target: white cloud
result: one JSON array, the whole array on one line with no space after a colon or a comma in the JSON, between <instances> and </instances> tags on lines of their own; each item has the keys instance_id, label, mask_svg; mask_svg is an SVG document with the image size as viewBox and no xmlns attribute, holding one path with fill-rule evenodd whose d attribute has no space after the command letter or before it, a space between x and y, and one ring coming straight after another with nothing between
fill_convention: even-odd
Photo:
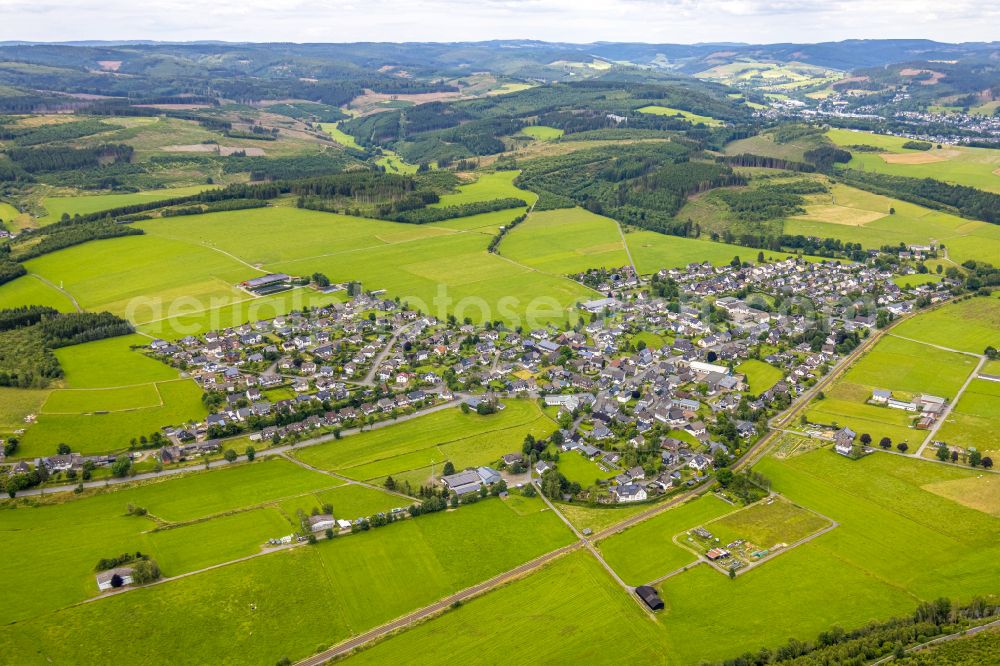
<instances>
[{"instance_id":1,"label":"white cloud","mask_svg":"<svg viewBox=\"0 0 1000 666\"><path fill-rule=\"evenodd\" d=\"M923 0L613 0L301 0L214 0L198 3L181 0L0 0L0 40L39 40L124 39L331 42L372 41L458 41L506 38L529 38L568 42L625 41L693 43L706 41L773 42L808 42L859 38L926 38L944 41L989 41L997 38L996 26L1000 24L1000 5L990 2Z\"/></svg>"}]
</instances>

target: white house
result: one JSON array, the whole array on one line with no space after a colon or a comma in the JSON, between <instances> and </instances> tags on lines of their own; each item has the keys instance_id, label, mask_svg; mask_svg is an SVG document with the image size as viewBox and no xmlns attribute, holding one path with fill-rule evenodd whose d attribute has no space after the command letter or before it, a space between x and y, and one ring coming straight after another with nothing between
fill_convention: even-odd
<instances>
[{"instance_id":1,"label":"white house","mask_svg":"<svg viewBox=\"0 0 1000 666\"><path fill-rule=\"evenodd\" d=\"M611 493L615 498L616 502L623 503L643 501L647 499L647 492L642 486L632 483L616 486L611 489Z\"/></svg>"}]
</instances>

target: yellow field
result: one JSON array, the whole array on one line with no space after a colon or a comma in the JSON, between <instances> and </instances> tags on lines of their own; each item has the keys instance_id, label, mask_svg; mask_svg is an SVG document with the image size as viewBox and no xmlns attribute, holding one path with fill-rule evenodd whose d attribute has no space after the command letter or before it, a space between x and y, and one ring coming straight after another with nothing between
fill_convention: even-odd
<instances>
[{"instance_id":1,"label":"yellow field","mask_svg":"<svg viewBox=\"0 0 1000 666\"><path fill-rule=\"evenodd\" d=\"M936 482L922 486L922 489L952 500L970 508L995 516L1000 517L1000 477L988 474L981 478L970 477Z\"/></svg>"}]
</instances>

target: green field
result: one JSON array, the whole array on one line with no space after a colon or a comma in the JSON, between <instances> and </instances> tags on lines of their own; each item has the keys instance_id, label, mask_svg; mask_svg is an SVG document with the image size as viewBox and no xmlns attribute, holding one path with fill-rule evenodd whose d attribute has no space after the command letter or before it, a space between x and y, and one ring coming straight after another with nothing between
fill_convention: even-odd
<instances>
[{"instance_id":1,"label":"green field","mask_svg":"<svg viewBox=\"0 0 1000 666\"><path fill-rule=\"evenodd\" d=\"M990 298L975 298L943 306L926 313L921 313L893 329L894 334L950 348L977 354L982 354L987 346L1000 347L1000 297L995 296Z\"/></svg>"},{"instance_id":2,"label":"green field","mask_svg":"<svg viewBox=\"0 0 1000 666\"><path fill-rule=\"evenodd\" d=\"M127 448L131 439L149 435L166 425L179 425L204 419L208 412L201 401L202 389L191 379L183 379L156 383L154 392L159 394L161 404L153 403L148 386L128 390L54 391L51 396L59 395L52 407L46 407L35 424L30 426L22 438L22 445L16 454L20 457L29 457L54 455L59 444L68 443L74 451L86 454L117 451ZM102 410L130 408L130 411L99 412ZM64 413L69 408L75 413Z\"/></svg>"},{"instance_id":3,"label":"green field","mask_svg":"<svg viewBox=\"0 0 1000 666\"><path fill-rule=\"evenodd\" d=\"M270 319L307 308L315 308L346 301L349 297L346 290L329 293L321 293L308 288L296 288L274 295L247 299L236 303L195 313L177 316L143 324L139 329L144 334L166 339L177 339L190 335L199 335L214 330L220 330L251 322Z\"/></svg>"},{"instance_id":4,"label":"green field","mask_svg":"<svg viewBox=\"0 0 1000 666\"><path fill-rule=\"evenodd\" d=\"M650 231L628 232L625 237L638 271L643 274L653 273L663 268L683 267L691 263L708 261L716 265L729 264L736 255L746 261L755 261L757 254L761 250L702 239L686 238L662 234ZM788 253L765 251L765 259L781 260L792 255Z\"/></svg>"},{"instance_id":5,"label":"green field","mask_svg":"<svg viewBox=\"0 0 1000 666\"><path fill-rule=\"evenodd\" d=\"M829 526L830 522L817 514L797 506L779 497L773 497L758 502L742 510L730 513L706 524L705 527L718 538L720 544L724 545L740 539L750 542L759 548L768 549L780 544L789 545Z\"/></svg>"},{"instance_id":6,"label":"green field","mask_svg":"<svg viewBox=\"0 0 1000 666\"><path fill-rule=\"evenodd\" d=\"M784 221L784 233L839 239L845 242L856 242L870 248L878 248L884 245L897 245L901 242L912 244L944 243L948 250L948 256L953 262L960 263L970 259L988 260L1000 252L1000 230L994 225L978 221L973 221L892 198L874 194L841 184L833 184L829 193L812 195L806 198L805 213Z\"/></svg>"},{"instance_id":7,"label":"green field","mask_svg":"<svg viewBox=\"0 0 1000 666\"><path fill-rule=\"evenodd\" d=\"M121 411L159 406L161 403L156 384L142 384L137 386L103 389L63 389L52 391L42 410L42 414L80 414L98 411Z\"/></svg>"},{"instance_id":8,"label":"green field","mask_svg":"<svg viewBox=\"0 0 1000 666\"><path fill-rule=\"evenodd\" d=\"M331 644L487 578L571 541L571 535L551 512L541 511L542 503L537 499L534 513L513 512L500 500L490 500L452 512L428 515L360 535L338 538L333 542L276 553L146 589L26 619L0 633L0 649L6 654L18 653L21 663L72 662L91 659L122 664L145 663L166 658L175 663L231 661L236 654L241 663L272 664L285 655L296 661L312 653L318 646ZM103 634L125 624L145 627L127 642L105 641L95 645L49 639L54 633L87 631Z\"/></svg>"},{"instance_id":9,"label":"green field","mask_svg":"<svg viewBox=\"0 0 1000 666\"><path fill-rule=\"evenodd\" d=\"M1000 383L980 379L972 381L939 430L936 439L966 449L973 447L977 449L984 455L991 455L1000 449L997 434L1000 430Z\"/></svg>"},{"instance_id":10,"label":"green field","mask_svg":"<svg viewBox=\"0 0 1000 666\"><path fill-rule=\"evenodd\" d=\"M353 136L347 134L338 128L339 122L335 123L319 123L322 130L328 133L334 141L346 147L362 151L362 147L356 141Z\"/></svg>"},{"instance_id":11,"label":"green field","mask_svg":"<svg viewBox=\"0 0 1000 666\"><path fill-rule=\"evenodd\" d=\"M209 185L197 185L193 186L169 188L142 191L133 193L73 196L45 197L41 200L47 214L38 219L39 224L47 224L58 221L65 212L71 216L78 214L83 215L110 209L192 195L213 187Z\"/></svg>"},{"instance_id":12,"label":"green field","mask_svg":"<svg viewBox=\"0 0 1000 666\"><path fill-rule=\"evenodd\" d=\"M763 361L754 359L750 359L736 366L735 371L746 375L748 385L751 393L758 395L769 389L784 377L784 372L780 369L773 366Z\"/></svg>"},{"instance_id":13,"label":"green field","mask_svg":"<svg viewBox=\"0 0 1000 666\"><path fill-rule=\"evenodd\" d=\"M506 235L500 247L501 254L517 262L545 272L561 275L579 273L591 268L618 268L629 264L617 223L609 218L597 215L580 208L574 208L532 213L528 219Z\"/></svg>"},{"instance_id":14,"label":"green field","mask_svg":"<svg viewBox=\"0 0 1000 666\"><path fill-rule=\"evenodd\" d=\"M32 275L26 275L0 286L0 309L8 309L28 305L40 305L52 307L62 312L71 312L75 311L72 301L63 293Z\"/></svg>"},{"instance_id":15,"label":"green field","mask_svg":"<svg viewBox=\"0 0 1000 666\"><path fill-rule=\"evenodd\" d=\"M514 185L514 181L519 174L519 171L499 171L491 173L481 173L476 180L471 183L460 186L457 193L443 195L438 203L432 207L443 207L504 198L520 198L524 200L530 205L537 199L537 195L532 192L518 188Z\"/></svg>"},{"instance_id":16,"label":"green field","mask_svg":"<svg viewBox=\"0 0 1000 666\"><path fill-rule=\"evenodd\" d=\"M813 400L806 415L812 423L835 424L839 427L847 425L859 433L868 433L877 441L888 435L894 443L922 441L924 433L909 426L916 414L910 412L866 404L873 389L889 389L898 398L907 398L926 393L952 399L977 362L972 357L943 350L890 335L882 339L828 389L824 400Z\"/></svg>"},{"instance_id":17,"label":"green field","mask_svg":"<svg viewBox=\"0 0 1000 666\"><path fill-rule=\"evenodd\" d=\"M613 478L618 473L614 470L604 471L593 461L576 452L565 452L560 454L557 464L558 469L568 480L579 483L584 489L593 486L598 478L603 480Z\"/></svg>"},{"instance_id":18,"label":"green field","mask_svg":"<svg viewBox=\"0 0 1000 666\"><path fill-rule=\"evenodd\" d=\"M507 403L507 408L494 415L463 414L458 408L444 410L387 428L378 429L302 449L293 455L312 466L333 471L358 480L379 480L386 476L409 480L415 487L428 482L434 464L438 475L446 461L451 461L456 469L495 463L503 454L520 451L525 435L530 433L537 437L545 437L556 429L556 424L542 413L534 402L514 400Z\"/></svg>"},{"instance_id":19,"label":"green field","mask_svg":"<svg viewBox=\"0 0 1000 666\"><path fill-rule=\"evenodd\" d=\"M412 502L402 497L356 484L347 484L329 490L300 496L282 501L279 506L291 522L297 528L296 513L299 508L309 514L315 508L319 508L328 503L333 507L333 515L339 519L353 520L357 518L370 516L376 513L388 511L394 508L409 506Z\"/></svg>"},{"instance_id":20,"label":"green field","mask_svg":"<svg viewBox=\"0 0 1000 666\"><path fill-rule=\"evenodd\" d=\"M866 152L856 152L847 167L915 178L930 178L1000 193L1000 150L947 145L927 151L905 149L901 146L909 139L899 137L831 128L826 134L836 145L846 146L857 144L872 145L882 149L889 155L914 156L902 158L902 162L890 163L882 154ZM914 163L906 162L915 159Z\"/></svg>"},{"instance_id":21,"label":"green field","mask_svg":"<svg viewBox=\"0 0 1000 666\"><path fill-rule=\"evenodd\" d=\"M564 130L552 127L541 125L533 125L522 128L522 133L535 139L548 141L560 138L564 134Z\"/></svg>"},{"instance_id":22,"label":"green field","mask_svg":"<svg viewBox=\"0 0 1000 666\"><path fill-rule=\"evenodd\" d=\"M143 336L136 334L111 338L57 349L55 353L65 374L65 383L68 388L83 389L118 387L172 380L179 378L178 371L166 364L131 349L132 346L147 346L151 340Z\"/></svg>"},{"instance_id":23,"label":"green field","mask_svg":"<svg viewBox=\"0 0 1000 666\"><path fill-rule=\"evenodd\" d=\"M131 503L144 507L159 519L174 522L198 519L336 485L336 479L303 469L284 460L271 460L208 472L197 472L140 486L37 507L25 504L12 509L9 504L1 509L5 534L0 544L4 572L16 572L25 584L7 592L9 602L0 611L2 622L21 620L78 602L97 593L93 570L98 559L136 550L151 552L161 544L165 550L156 553L159 563L170 575L256 552L256 546L271 537L290 533L287 521L275 522L276 510L254 511L200 523L161 532L152 532L158 525L149 517L127 516L126 506ZM60 576L51 576L52 567L60 570ZM190 541L183 535L194 535Z\"/></svg>"},{"instance_id":24,"label":"green field","mask_svg":"<svg viewBox=\"0 0 1000 666\"><path fill-rule=\"evenodd\" d=\"M68 248L26 262L27 269L48 279L55 284L60 284L77 299L83 308L92 311L105 310L122 315L137 323L185 313L185 309L201 309L213 304L217 307L246 297L234 285L259 273L226 255L195 243L144 235L97 241Z\"/></svg>"},{"instance_id":25,"label":"green field","mask_svg":"<svg viewBox=\"0 0 1000 666\"><path fill-rule=\"evenodd\" d=\"M757 466L786 497L839 521L838 528L733 581L702 565L667 580L661 587L668 608L663 617L670 638L665 648L680 664L720 659L765 646L777 646L793 636L805 640L832 626L859 627L869 620L908 613L919 601L944 596L965 599L976 593L997 593L997 583L982 576L1000 551L1000 527L989 515L965 507L921 488L929 482L974 477L976 473L888 455L874 455L855 462L822 449L781 461L769 457ZM851 594L830 594L830 590L850 590Z\"/></svg>"},{"instance_id":26,"label":"green field","mask_svg":"<svg viewBox=\"0 0 1000 666\"><path fill-rule=\"evenodd\" d=\"M644 584L694 562L696 558L690 551L677 545L673 540L674 536L689 528L697 526L733 510L732 506L712 495L708 495L663 512L652 518L599 542L598 546L604 558L626 582L632 585Z\"/></svg>"},{"instance_id":27,"label":"green field","mask_svg":"<svg viewBox=\"0 0 1000 666\"><path fill-rule=\"evenodd\" d=\"M655 105L649 105L636 110L640 112L654 115L671 116L679 116L695 124L702 123L711 127L724 125L723 121L714 118L675 108Z\"/></svg>"},{"instance_id":28,"label":"green field","mask_svg":"<svg viewBox=\"0 0 1000 666\"><path fill-rule=\"evenodd\" d=\"M661 648L662 628L646 616L587 552L576 552L563 557L534 574L483 596L411 630L394 636L345 660L350 665L399 663L431 665L454 659L469 663L568 663L606 664L622 662L622 646L627 646L628 657L642 663L664 663L668 657Z\"/></svg>"},{"instance_id":29,"label":"green field","mask_svg":"<svg viewBox=\"0 0 1000 666\"><path fill-rule=\"evenodd\" d=\"M0 387L0 432L9 432L25 427L24 418L30 414L37 414L48 397L51 391L47 390L40 390Z\"/></svg>"}]
</instances>

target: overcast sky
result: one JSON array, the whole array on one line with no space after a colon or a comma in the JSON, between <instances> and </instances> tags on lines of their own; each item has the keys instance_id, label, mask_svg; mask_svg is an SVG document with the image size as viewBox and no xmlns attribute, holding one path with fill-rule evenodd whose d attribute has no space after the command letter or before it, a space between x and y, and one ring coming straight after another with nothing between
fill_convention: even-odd
<instances>
[{"instance_id":1,"label":"overcast sky","mask_svg":"<svg viewBox=\"0 0 1000 666\"><path fill-rule=\"evenodd\" d=\"M754 43L827 41L854 38L926 38L952 42L1000 40L1000 2L993 0L633 0L322 0L15 0L0 0L0 40L60 41L90 39L119 39L329 42L374 41L448 41L523 38L573 42L622 41L689 43L711 41L733 41Z\"/></svg>"}]
</instances>

